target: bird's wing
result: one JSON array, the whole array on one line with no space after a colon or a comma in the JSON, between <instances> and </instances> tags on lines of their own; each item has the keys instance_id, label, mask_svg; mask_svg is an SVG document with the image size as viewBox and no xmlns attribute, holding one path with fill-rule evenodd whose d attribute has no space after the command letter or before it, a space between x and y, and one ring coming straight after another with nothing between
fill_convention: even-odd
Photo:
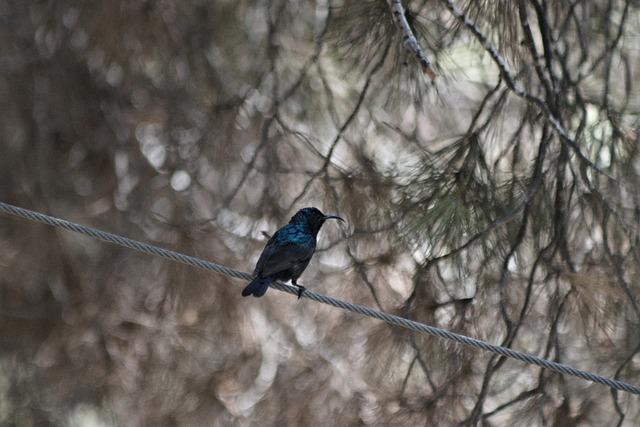
<instances>
[{"instance_id":1,"label":"bird's wing","mask_svg":"<svg viewBox=\"0 0 640 427\"><path fill-rule=\"evenodd\" d=\"M315 243L312 239L308 240L295 242L292 241L280 242L269 241L262 254L259 259L257 267L261 267L261 275L264 277L284 271L299 263L309 261L313 255L315 250Z\"/></svg>"}]
</instances>

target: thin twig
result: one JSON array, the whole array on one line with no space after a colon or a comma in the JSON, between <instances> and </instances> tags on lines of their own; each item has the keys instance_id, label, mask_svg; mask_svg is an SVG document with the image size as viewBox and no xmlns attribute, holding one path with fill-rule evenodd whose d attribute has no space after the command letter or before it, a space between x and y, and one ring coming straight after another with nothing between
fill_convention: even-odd
<instances>
[{"instance_id":1,"label":"thin twig","mask_svg":"<svg viewBox=\"0 0 640 427\"><path fill-rule=\"evenodd\" d=\"M424 73L430 77L432 81L436 79L437 75L431 66L431 63L425 54L422 48L418 42L407 20L405 8L400 0L387 0L392 13L393 20L402 35L405 48L417 59L421 66Z\"/></svg>"}]
</instances>

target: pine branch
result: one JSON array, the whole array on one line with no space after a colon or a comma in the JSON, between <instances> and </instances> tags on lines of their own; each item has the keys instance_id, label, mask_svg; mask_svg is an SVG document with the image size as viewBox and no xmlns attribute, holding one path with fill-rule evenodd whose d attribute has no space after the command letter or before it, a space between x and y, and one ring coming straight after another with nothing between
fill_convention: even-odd
<instances>
[{"instance_id":1,"label":"pine branch","mask_svg":"<svg viewBox=\"0 0 640 427\"><path fill-rule=\"evenodd\" d=\"M418 42L406 18L406 11L400 0L386 0L391 10L393 19L398 29L402 35L405 48L417 59L421 66L424 73L430 77L432 81L436 79L437 75L431 66L431 63L425 54L422 48Z\"/></svg>"}]
</instances>

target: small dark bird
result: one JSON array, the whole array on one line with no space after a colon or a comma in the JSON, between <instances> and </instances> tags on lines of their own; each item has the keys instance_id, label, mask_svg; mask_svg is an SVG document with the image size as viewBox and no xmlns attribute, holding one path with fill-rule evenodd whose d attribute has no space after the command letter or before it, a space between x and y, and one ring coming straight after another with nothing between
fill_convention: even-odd
<instances>
[{"instance_id":1,"label":"small dark bird","mask_svg":"<svg viewBox=\"0 0 640 427\"><path fill-rule=\"evenodd\" d=\"M253 281L249 283L242 292L242 297L252 295L257 298L263 296L271 283L277 280L285 281L291 280L293 285L299 287L298 300L306 288L297 284L297 280L301 275L308 265L315 251L317 234L326 220L331 218L345 221L336 215L325 215L315 207L308 207L300 210L293 216L289 223L280 228L268 241L255 267Z\"/></svg>"}]
</instances>

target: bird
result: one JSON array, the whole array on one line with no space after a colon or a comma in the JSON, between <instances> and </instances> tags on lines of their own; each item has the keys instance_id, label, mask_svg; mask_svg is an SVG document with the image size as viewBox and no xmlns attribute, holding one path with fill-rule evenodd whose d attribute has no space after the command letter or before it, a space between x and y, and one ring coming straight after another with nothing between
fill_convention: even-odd
<instances>
[{"instance_id":1,"label":"bird","mask_svg":"<svg viewBox=\"0 0 640 427\"><path fill-rule=\"evenodd\" d=\"M268 241L257 262L253 275L253 279L242 291L243 298L249 295L260 297L264 295L272 282L279 280L285 282L291 280L293 285L298 286L298 300L306 288L298 284L297 280L305 270L315 252L317 235L325 221L329 219L335 219L345 222L341 217L334 215L325 215L318 209L314 207L306 207L298 211L291 219L289 223L278 229Z\"/></svg>"}]
</instances>

